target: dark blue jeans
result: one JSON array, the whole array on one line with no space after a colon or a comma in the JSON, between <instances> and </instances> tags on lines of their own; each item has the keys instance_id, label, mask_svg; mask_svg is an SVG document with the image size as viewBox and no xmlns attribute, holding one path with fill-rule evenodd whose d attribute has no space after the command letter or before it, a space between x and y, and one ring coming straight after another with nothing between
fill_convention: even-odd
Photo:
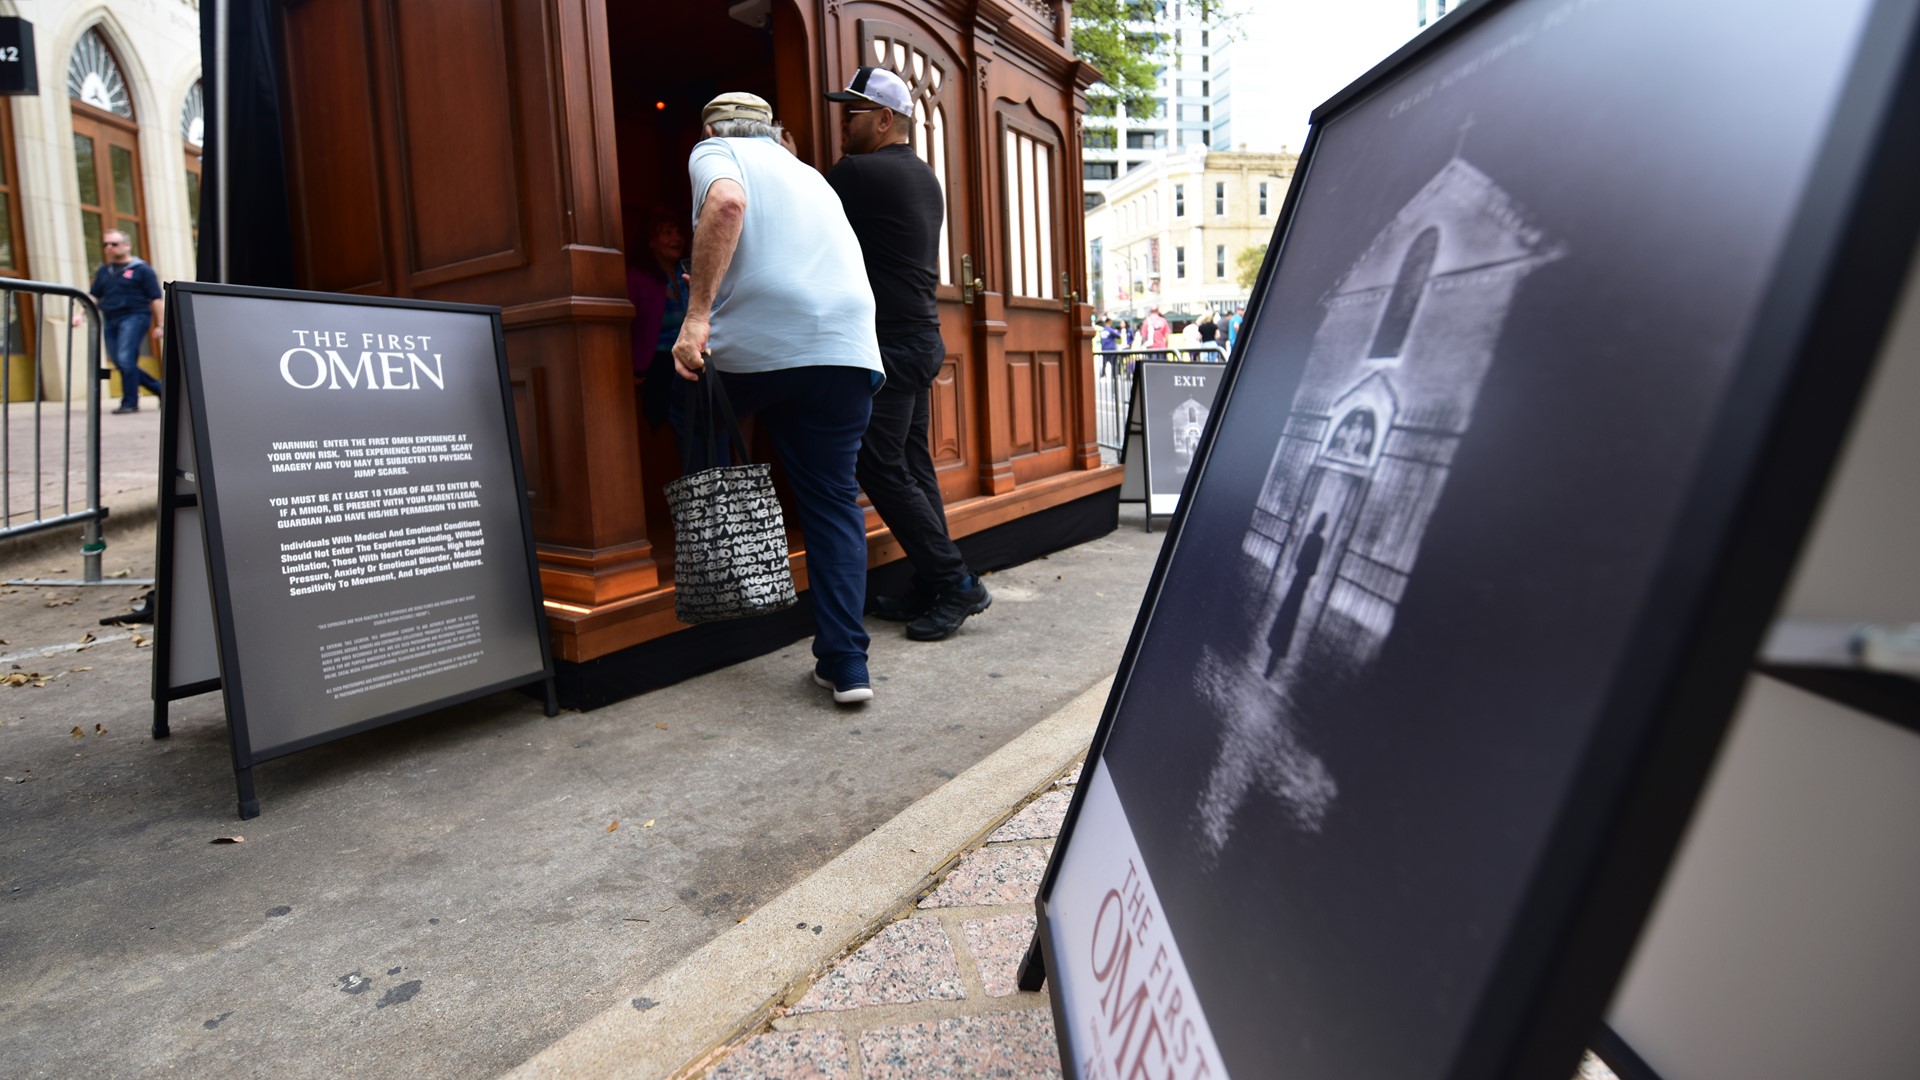
<instances>
[{"instance_id":1,"label":"dark blue jeans","mask_svg":"<svg viewBox=\"0 0 1920 1080\"><path fill-rule=\"evenodd\" d=\"M144 388L159 394L162 383L139 367L140 348L151 324L151 313L144 311L104 317L104 345L121 376L122 395L121 408L137 409L139 391Z\"/></svg>"},{"instance_id":2,"label":"dark blue jeans","mask_svg":"<svg viewBox=\"0 0 1920 1080\"><path fill-rule=\"evenodd\" d=\"M805 542L807 572L816 627L813 654L819 659L865 658L870 639L862 620L865 598L867 551L864 510L859 506L856 461L870 417L873 384L867 369L845 366L808 366L761 373L722 373L724 387L738 417L759 416L759 425L768 432L796 502Z\"/></svg>"}]
</instances>

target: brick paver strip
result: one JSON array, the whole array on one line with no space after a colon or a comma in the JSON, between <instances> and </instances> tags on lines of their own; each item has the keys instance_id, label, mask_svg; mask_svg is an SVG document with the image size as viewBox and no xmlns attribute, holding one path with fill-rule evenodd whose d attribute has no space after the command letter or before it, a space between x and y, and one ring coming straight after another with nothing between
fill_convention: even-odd
<instances>
[{"instance_id":1,"label":"brick paver strip","mask_svg":"<svg viewBox=\"0 0 1920 1080\"><path fill-rule=\"evenodd\" d=\"M992 843L1057 837L1071 797L1070 790L1057 790L1043 794L988 837L988 842Z\"/></svg>"},{"instance_id":2,"label":"brick paver strip","mask_svg":"<svg viewBox=\"0 0 1920 1080\"><path fill-rule=\"evenodd\" d=\"M1032 903L1052 850L1049 846L1008 846L984 848L971 854L954 869L935 891L919 904L922 909L931 908L1022 903Z\"/></svg>"},{"instance_id":3,"label":"brick paver strip","mask_svg":"<svg viewBox=\"0 0 1920 1080\"><path fill-rule=\"evenodd\" d=\"M1016 992L1017 969L1036 930L1036 917L1031 914L1015 914L988 919L968 920L963 925L967 947L977 962L987 997L1003 997Z\"/></svg>"},{"instance_id":4,"label":"brick paver strip","mask_svg":"<svg viewBox=\"0 0 1920 1080\"><path fill-rule=\"evenodd\" d=\"M818 981L792 1010L797 1013L843 1010L883 1004L905 1004L933 1000L959 1000L965 997L952 945L937 918L912 918L892 923Z\"/></svg>"},{"instance_id":5,"label":"brick paver strip","mask_svg":"<svg viewBox=\"0 0 1920 1080\"><path fill-rule=\"evenodd\" d=\"M708 1080L847 1080L852 1074L846 1039L839 1030L820 1030L768 1033L749 1039L708 1075Z\"/></svg>"},{"instance_id":6,"label":"brick paver strip","mask_svg":"<svg viewBox=\"0 0 1920 1080\"><path fill-rule=\"evenodd\" d=\"M871 1031L859 1039L864 1080L961 1080L1034 1080L1061 1076L1051 1013L1044 1008L996 1015L965 1017L903 1025Z\"/></svg>"}]
</instances>

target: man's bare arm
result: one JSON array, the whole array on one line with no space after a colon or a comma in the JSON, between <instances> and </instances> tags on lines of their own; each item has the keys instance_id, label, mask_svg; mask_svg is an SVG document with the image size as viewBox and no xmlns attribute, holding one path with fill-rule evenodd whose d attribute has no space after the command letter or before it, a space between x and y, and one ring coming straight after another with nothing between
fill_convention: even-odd
<instances>
[{"instance_id":1,"label":"man's bare arm","mask_svg":"<svg viewBox=\"0 0 1920 1080\"><path fill-rule=\"evenodd\" d=\"M742 231L746 201L744 190L739 183L730 179L718 179L709 186L698 215L699 221L693 238L687 312L673 350L676 370L683 378L694 380L705 365L704 353L709 340L711 310L718 287L728 270Z\"/></svg>"}]
</instances>

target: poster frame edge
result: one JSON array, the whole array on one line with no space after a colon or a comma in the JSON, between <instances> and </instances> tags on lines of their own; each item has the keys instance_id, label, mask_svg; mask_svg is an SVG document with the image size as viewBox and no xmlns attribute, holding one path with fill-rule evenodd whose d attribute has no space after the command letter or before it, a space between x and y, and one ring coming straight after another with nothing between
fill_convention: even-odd
<instances>
[{"instance_id":1,"label":"poster frame edge","mask_svg":"<svg viewBox=\"0 0 1920 1080\"><path fill-rule=\"evenodd\" d=\"M1870 275L1877 256L1897 246L1910 258L1920 235L1920 208L1901 210L1889 231L1874 208L1896 204L1900 177L1920 183L1920 153L1899 154L1897 128L1920 123L1920 17L1900 0L1873 0L1835 107L1823 122L1807 185L1791 202L1788 228L1730 366L1729 382L1707 419L1710 436L1682 491L1697 493L1717 477L1711 461L1735 464L1739 491L1714 512L1720 527L1711 539L1679 543L1686 516L1670 530L1647 592L1686 563L1705 563L1677 611L1688 632L1663 645L1665 670L1637 677L1644 721L1626 772L1605 781L1618 805L1583 813L1594 829L1584 860L1594 880L1625 869L1638 879L1554 909L1557 925L1524 927L1554 869L1545 854L1518 896L1517 917L1493 955L1486 983L1443 1075L1454 1078L1547 1075L1540 1069L1570 1067L1567 1046L1593 1038L1570 1022L1587 1011L1603 1019L1606 998L1628 959L1619 937L1631 946L1679 840L1746 675L1767 619L1742 609L1740 593L1764 592L1770 610L1801 547L1879 351L1865 344L1883 337L1904 273L1896 273L1868 329L1838 325L1841 308L1857 315L1864 302L1844 287ZM1036 897L1036 940L1044 972L1023 972L1023 988L1038 989L1038 975L1056 976L1054 931L1049 906L1085 795L1080 791L1103 755L1185 526L1193 488L1210 460L1218 426L1211 417L1196 462L1158 558ZM1221 414L1230 407L1240 361L1255 330L1326 123L1344 114L1373 88L1473 26L1485 12L1525 0L1471 0L1312 111L1307 139L1256 282L1221 398ZM1792 392L1811 380L1815 354L1845 340L1845 387L1824 386L1817 402L1798 400ZM1622 653L1595 723L1595 732L1619 731L1621 673L1656 649L1635 644ZM1078 1078L1058 977L1047 980L1064 1074ZM1700 697L1725 700L1708 721L1689 718L1691 747L1660 723L1698 709ZM1863 74L1876 26L1904 18L1907 36L1879 46L1879 66ZM1773 371L1763 370L1766 326L1784 321L1799 331L1775 350ZM1532 978L1514 969L1514 952L1555 943L1554 956L1534 962ZM1555 814L1543 850L1549 852L1574 829L1565 804ZM1566 788L1567 804L1598 781L1583 758ZM1835 164L1825 152L1837 138L1860 138L1857 158ZM1800 461L1784 460L1786 435L1810 436L1814 461L1805 461L1808 442L1795 443ZM1573 976L1591 976L1596 989L1542 989ZM1756 521L1786 522L1786 535L1751 536ZM1629 848L1646 836L1660 837L1657 859ZM1789 319L1771 309L1785 292L1796 296ZM1829 256L1810 265L1795 253L1811 245ZM1808 235L1824 205L1831 225ZM1792 491L1768 491L1784 475L1798 486ZM1757 393L1762 413L1740 414ZM1649 623L1650 608L1630 620L1637 629ZM1602 948L1579 938L1614 935ZM1862 103L1879 110L1873 118L1857 115Z\"/></svg>"}]
</instances>

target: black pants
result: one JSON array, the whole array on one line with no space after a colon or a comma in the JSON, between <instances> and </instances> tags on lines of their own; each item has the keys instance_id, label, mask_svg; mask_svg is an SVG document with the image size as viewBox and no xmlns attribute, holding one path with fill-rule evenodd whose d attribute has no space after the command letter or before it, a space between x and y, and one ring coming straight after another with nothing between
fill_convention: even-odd
<instances>
[{"instance_id":1,"label":"black pants","mask_svg":"<svg viewBox=\"0 0 1920 1080\"><path fill-rule=\"evenodd\" d=\"M880 339L888 380L872 401L872 415L858 456L858 479L878 513L907 553L917 586L934 592L963 585L971 574L956 544L950 539L937 477L929 449L930 386L945 354L937 330L903 337Z\"/></svg>"}]
</instances>

